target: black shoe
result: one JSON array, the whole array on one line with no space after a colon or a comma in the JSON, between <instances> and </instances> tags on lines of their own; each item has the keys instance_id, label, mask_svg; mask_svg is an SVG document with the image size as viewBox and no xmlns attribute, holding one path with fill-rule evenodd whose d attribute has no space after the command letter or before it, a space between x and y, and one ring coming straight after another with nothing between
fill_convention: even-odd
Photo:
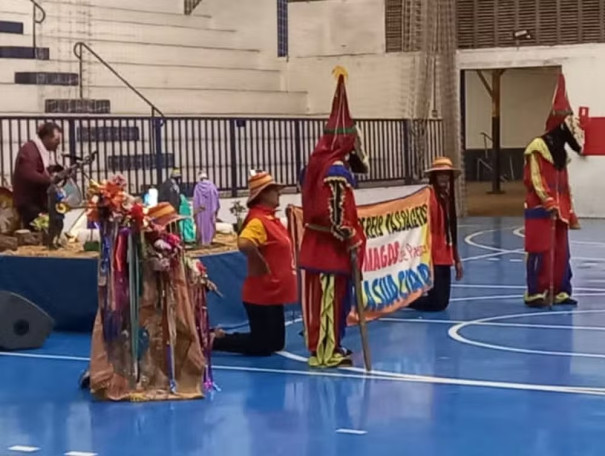
<instances>
[{"instance_id":1,"label":"black shoe","mask_svg":"<svg viewBox=\"0 0 605 456\"><path fill-rule=\"evenodd\" d=\"M577 306L578 304L577 300L573 299L571 297L559 302L555 302L555 305L562 305Z\"/></svg>"},{"instance_id":2,"label":"black shoe","mask_svg":"<svg viewBox=\"0 0 605 456\"><path fill-rule=\"evenodd\" d=\"M81 375L79 379L79 385L81 389L88 389L90 386L90 371L86 369Z\"/></svg>"},{"instance_id":3,"label":"black shoe","mask_svg":"<svg viewBox=\"0 0 605 456\"><path fill-rule=\"evenodd\" d=\"M344 347L341 347L339 350L339 351L342 355L346 357L350 357L353 353L352 351Z\"/></svg>"},{"instance_id":4,"label":"black shoe","mask_svg":"<svg viewBox=\"0 0 605 456\"><path fill-rule=\"evenodd\" d=\"M525 301L525 305L532 308L541 308L548 307L548 305L545 299L539 298L541 299L537 299L529 301Z\"/></svg>"}]
</instances>

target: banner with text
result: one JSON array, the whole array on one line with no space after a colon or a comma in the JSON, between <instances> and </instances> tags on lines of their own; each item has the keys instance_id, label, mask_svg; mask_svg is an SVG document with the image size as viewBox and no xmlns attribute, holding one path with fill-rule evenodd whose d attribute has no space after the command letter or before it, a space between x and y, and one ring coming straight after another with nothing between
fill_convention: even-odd
<instances>
[{"instance_id":1,"label":"banner with text","mask_svg":"<svg viewBox=\"0 0 605 456\"><path fill-rule=\"evenodd\" d=\"M367 320L372 320L391 313L407 306L432 287L433 276L430 245L431 241L429 225L429 208L430 190L426 187L403 198L373 204L358 206L358 213L367 238L365 260L362 269L363 280L362 285ZM290 206L288 212L288 227L297 250L296 257L302 240L303 231L302 218L302 207ZM359 320L354 305L348 319L349 324L355 324ZM304 284L304 271L301 271L301 284ZM301 300L304 299L304 290L301 286Z\"/></svg>"}]
</instances>

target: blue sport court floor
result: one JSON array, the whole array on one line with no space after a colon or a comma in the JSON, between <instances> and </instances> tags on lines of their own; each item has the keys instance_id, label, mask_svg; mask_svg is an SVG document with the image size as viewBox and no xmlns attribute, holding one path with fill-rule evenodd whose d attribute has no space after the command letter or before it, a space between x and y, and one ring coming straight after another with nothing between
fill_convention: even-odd
<instances>
[{"instance_id":1,"label":"blue sport court floor","mask_svg":"<svg viewBox=\"0 0 605 456\"><path fill-rule=\"evenodd\" d=\"M421 314L407 309L369 326L375 373L365 376L359 352L354 360L358 367L328 371L312 371L307 368L299 322L289 322L287 351L264 360L217 354L214 358L216 380L221 389L201 401L161 403L98 403L77 387L77 378L86 365L90 342L86 335L54 334L41 351L0 355L0 456L30 453L48 456L96 454L102 456L156 455L253 456L267 455L310 456L411 455L602 456L605 452L605 241L603 222L583 220L583 231L571 232L575 294L580 302L579 308L557 307L552 311L529 309L523 305L524 271L521 219L468 219L461 221L460 239L466 274L463 281L455 285L449 310L436 314ZM356 351L360 348L357 328L350 328L345 344Z\"/></svg>"}]
</instances>

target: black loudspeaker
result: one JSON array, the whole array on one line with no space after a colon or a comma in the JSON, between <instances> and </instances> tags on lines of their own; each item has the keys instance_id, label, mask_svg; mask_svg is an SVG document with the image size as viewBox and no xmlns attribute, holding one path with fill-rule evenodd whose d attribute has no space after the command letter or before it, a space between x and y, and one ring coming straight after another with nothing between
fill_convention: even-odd
<instances>
[{"instance_id":1,"label":"black loudspeaker","mask_svg":"<svg viewBox=\"0 0 605 456\"><path fill-rule=\"evenodd\" d=\"M53 319L45 312L30 301L21 296L11 292L5 291L0 291L0 350L4 350L8 351L15 350L33 349L42 347L44 343L52 331L54 324Z\"/></svg>"}]
</instances>

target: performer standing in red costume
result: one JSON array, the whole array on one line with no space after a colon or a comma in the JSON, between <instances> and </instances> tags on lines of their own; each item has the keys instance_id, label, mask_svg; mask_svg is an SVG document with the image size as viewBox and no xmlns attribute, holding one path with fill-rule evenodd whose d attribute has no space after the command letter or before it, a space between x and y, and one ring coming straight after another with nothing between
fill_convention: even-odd
<instances>
[{"instance_id":1,"label":"performer standing in red costume","mask_svg":"<svg viewBox=\"0 0 605 456\"><path fill-rule=\"evenodd\" d=\"M338 66L334 71L338 81L331 114L323 134L312 155L302 177L302 202L304 230L299 259L299 265L305 272L303 311L307 346L311 354L309 365L313 367L334 367L350 363L351 352L342 347L341 342L344 335L346 321L354 295L353 270L351 262L351 249L358 249L359 268L362 268L366 239L359 222L353 189L356 185L354 174L366 174L369 170L368 161L361 148L361 137L350 115L345 85L346 71Z\"/></svg>"},{"instance_id":2,"label":"performer standing in red costume","mask_svg":"<svg viewBox=\"0 0 605 456\"><path fill-rule=\"evenodd\" d=\"M572 297L570 256L568 238L568 229L579 229L578 220L574 212L569 183L567 165L569 161L566 150L566 144L577 153L581 155L584 139L584 134L578 119L574 116L567 97L564 76L560 75L553 102L553 107L546 124L546 133L530 142L525 152L524 183L526 188L525 211L525 249L527 253L527 290L525 296L525 304L531 307L543 307L550 303L573 305L578 304Z\"/></svg>"}]
</instances>

